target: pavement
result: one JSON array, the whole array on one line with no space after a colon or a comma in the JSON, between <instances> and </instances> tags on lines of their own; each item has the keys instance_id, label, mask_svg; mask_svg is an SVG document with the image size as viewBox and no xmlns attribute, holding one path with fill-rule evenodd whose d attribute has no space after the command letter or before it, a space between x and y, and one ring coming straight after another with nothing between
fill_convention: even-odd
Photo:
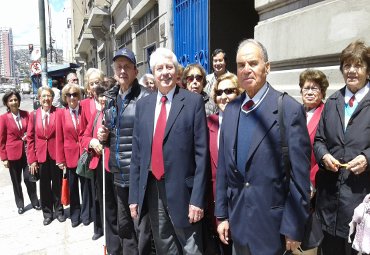
<instances>
[{"instance_id":1,"label":"pavement","mask_svg":"<svg viewBox=\"0 0 370 255\"><path fill-rule=\"evenodd\" d=\"M88 227L81 224L77 228L72 228L70 218L62 223L55 219L49 226L43 226L43 220L42 211L37 211L32 208L24 183L22 181L22 186L26 211L20 216L17 211L11 180L8 171L0 161L0 254L13 255L73 255L104 255L104 237L94 241L91 239L93 235L93 222ZM22 98L21 109L30 111L32 108L32 100L28 97ZM69 207L65 207L65 215L69 217ZM0 106L0 114L5 113L5 108ZM38 197L39 195L39 182L37 182Z\"/></svg>"}]
</instances>

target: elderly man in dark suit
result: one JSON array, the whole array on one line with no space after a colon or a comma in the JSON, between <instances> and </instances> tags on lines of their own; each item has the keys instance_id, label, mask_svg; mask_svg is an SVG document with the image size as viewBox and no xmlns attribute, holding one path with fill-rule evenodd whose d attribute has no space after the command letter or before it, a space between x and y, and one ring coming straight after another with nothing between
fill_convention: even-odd
<instances>
[{"instance_id":1,"label":"elderly man in dark suit","mask_svg":"<svg viewBox=\"0 0 370 255\"><path fill-rule=\"evenodd\" d=\"M263 45L256 40L248 39L240 43L237 53L237 73L240 86L245 89L245 93L228 104L225 110L221 129L219 151L218 171L216 178L216 205L215 214L219 221L218 231L221 239L224 243L228 243L230 236L233 240L233 254L270 255L283 254L284 250L294 250L299 246L302 239L306 220L308 216L310 155L311 151L309 136L307 131L305 113L303 107L289 96L285 96L283 101L285 129L291 167L290 183L286 181L282 160L281 141L278 122L278 97L282 94L273 89L265 80L270 69L267 52Z\"/></svg>"},{"instance_id":2,"label":"elderly man in dark suit","mask_svg":"<svg viewBox=\"0 0 370 255\"><path fill-rule=\"evenodd\" d=\"M177 76L177 59L173 52L164 48L159 48L151 55L150 64L158 91L138 101L136 108L135 121L133 137L133 147L130 171L130 184L129 201L132 218L141 217L146 209L148 210L157 254L202 254L201 221L204 215L206 180L206 165L208 161L207 125L203 99L199 94L189 92L176 86Z\"/></svg>"}]
</instances>

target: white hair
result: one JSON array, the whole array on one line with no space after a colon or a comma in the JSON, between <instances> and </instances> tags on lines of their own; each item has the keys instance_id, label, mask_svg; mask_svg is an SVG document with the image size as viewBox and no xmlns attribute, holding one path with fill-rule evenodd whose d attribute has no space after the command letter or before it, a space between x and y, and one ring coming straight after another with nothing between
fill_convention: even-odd
<instances>
[{"instance_id":1,"label":"white hair","mask_svg":"<svg viewBox=\"0 0 370 255\"><path fill-rule=\"evenodd\" d=\"M168 58L171 59L175 67L176 72L178 68L178 61L176 55L170 50L166 48L158 48L151 54L150 59L150 68L154 74L154 68L157 63L162 59L164 58Z\"/></svg>"}]
</instances>

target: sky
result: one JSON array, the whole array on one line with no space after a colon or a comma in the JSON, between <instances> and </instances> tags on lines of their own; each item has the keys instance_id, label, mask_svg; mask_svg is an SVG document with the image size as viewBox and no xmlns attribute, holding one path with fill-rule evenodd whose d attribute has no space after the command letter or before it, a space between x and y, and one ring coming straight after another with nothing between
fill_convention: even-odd
<instances>
[{"instance_id":1,"label":"sky","mask_svg":"<svg viewBox=\"0 0 370 255\"><path fill-rule=\"evenodd\" d=\"M12 28L14 49L19 49L21 48L28 49L28 44L40 45L39 24L39 8L38 4L39 0L8 0L3 2L0 11L0 27L8 27ZM70 10L70 0L49 0L49 3L51 15L51 25L52 33L51 31L52 38L56 41L53 47L55 48L62 49L65 43L67 36L66 37L67 29L67 17L71 17ZM48 14L48 0L45 0L45 11L47 38L47 47L49 44L49 37L48 33L49 29Z\"/></svg>"}]
</instances>

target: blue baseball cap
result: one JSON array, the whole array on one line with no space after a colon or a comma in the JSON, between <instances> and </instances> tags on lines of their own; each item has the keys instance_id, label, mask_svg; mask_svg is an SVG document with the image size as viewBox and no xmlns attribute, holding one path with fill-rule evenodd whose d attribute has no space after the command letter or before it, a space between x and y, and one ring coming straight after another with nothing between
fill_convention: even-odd
<instances>
[{"instance_id":1,"label":"blue baseball cap","mask_svg":"<svg viewBox=\"0 0 370 255\"><path fill-rule=\"evenodd\" d=\"M119 49L115 54L113 58L113 62L114 61L119 57L124 57L128 58L136 67L136 60L135 55L130 49L126 48L121 48L123 49Z\"/></svg>"}]
</instances>

